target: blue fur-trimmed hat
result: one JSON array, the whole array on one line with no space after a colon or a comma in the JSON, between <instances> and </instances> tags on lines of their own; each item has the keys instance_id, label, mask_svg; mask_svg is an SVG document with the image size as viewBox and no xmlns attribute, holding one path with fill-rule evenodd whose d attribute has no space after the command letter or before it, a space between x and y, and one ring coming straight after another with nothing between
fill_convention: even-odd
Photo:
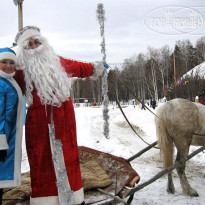
<instances>
[{"instance_id":1,"label":"blue fur-trimmed hat","mask_svg":"<svg viewBox=\"0 0 205 205\"><path fill-rule=\"evenodd\" d=\"M5 48L0 48L0 61L7 59L13 60L16 64L17 59L16 58L16 53L11 49L7 47Z\"/></svg>"}]
</instances>

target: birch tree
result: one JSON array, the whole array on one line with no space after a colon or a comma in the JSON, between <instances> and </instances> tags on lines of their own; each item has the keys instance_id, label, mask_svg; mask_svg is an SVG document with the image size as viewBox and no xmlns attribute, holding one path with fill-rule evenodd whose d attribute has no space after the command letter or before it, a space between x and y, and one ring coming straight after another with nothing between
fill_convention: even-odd
<instances>
[{"instance_id":1,"label":"birch tree","mask_svg":"<svg viewBox=\"0 0 205 205\"><path fill-rule=\"evenodd\" d=\"M205 62L205 36L204 36L200 38L199 38L196 43L196 56L198 64L203 63L201 62Z\"/></svg>"},{"instance_id":2,"label":"birch tree","mask_svg":"<svg viewBox=\"0 0 205 205\"><path fill-rule=\"evenodd\" d=\"M149 61L150 75L149 81L151 85L153 90L153 94L155 99L158 100L158 94L157 77L157 68L158 64L159 52L158 50L151 47L148 47L148 57Z\"/></svg>"},{"instance_id":3,"label":"birch tree","mask_svg":"<svg viewBox=\"0 0 205 205\"><path fill-rule=\"evenodd\" d=\"M159 78L160 83L161 81L162 87L162 91L164 88L166 83L167 88L168 86L168 80L169 68L171 63L170 62L170 57L171 53L170 49L168 45L166 45L164 46L160 49L159 67L158 65L158 67L161 78Z\"/></svg>"}]
</instances>

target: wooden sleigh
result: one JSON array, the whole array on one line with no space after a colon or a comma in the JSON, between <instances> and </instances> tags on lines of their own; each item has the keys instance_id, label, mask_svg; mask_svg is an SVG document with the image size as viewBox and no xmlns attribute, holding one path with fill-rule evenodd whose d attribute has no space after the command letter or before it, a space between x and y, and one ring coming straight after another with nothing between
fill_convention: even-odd
<instances>
[{"instance_id":1,"label":"wooden sleigh","mask_svg":"<svg viewBox=\"0 0 205 205\"><path fill-rule=\"evenodd\" d=\"M109 154L92 149L85 147L79 147L80 162L83 185L85 192L85 200L86 204L108 204L112 203L114 198L119 201L123 198L125 198L130 191L130 188L134 186L141 179L137 173L125 159ZM29 172L22 174L22 185L19 187L11 189L5 189L3 196L3 205L30 205L29 200L31 191L30 182L30 177Z\"/></svg>"},{"instance_id":2,"label":"wooden sleigh","mask_svg":"<svg viewBox=\"0 0 205 205\"><path fill-rule=\"evenodd\" d=\"M86 204L96 204L100 205L117 204L117 203L124 204L131 204L133 198L135 193L140 190L152 183L164 175L170 172L178 166L178 163L168 168L163 170L155 176L149 180L141 184L137 185L140 179L140 178L136 171L131 167L130 162L140 156L147 151L155 146L157 142L153 143L133 156L126 160L126 159L85 147L79 147L81 169L83 184L85 191L85 200ZM30 182L30 177L29 172L22 174L22 185L19 187L11 189L5 189L3 197L3 205L30 205L29 200L31 191ZM186 161L188 160L205 149L205 146L202 146L181 161Z\"/></svg>"}]
</instances>

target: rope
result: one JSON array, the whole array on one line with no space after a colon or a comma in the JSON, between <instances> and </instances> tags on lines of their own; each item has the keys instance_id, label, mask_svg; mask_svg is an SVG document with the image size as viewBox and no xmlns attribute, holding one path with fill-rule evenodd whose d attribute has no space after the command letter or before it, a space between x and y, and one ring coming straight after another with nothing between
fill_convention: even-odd
<instances>
[{"instance_id":1,"label":"rope","mask_svg":"<svg viewBox=\"0 0 205 205\"><path fill-rule=\"evenodd\" d=\"M120 104L114 91L113 90L113 89L110 85L110 89L111 93L115 99L118 106L119 106L120 110L122 113L126 121L135 134L145 143L150 146L152 146L142 138L135 130L132 125L129 121L124 112L122 109L121 105ZM154 147L154 148L159 149L158 147Z\"/></svg>"},{"instance_id":2,"label":"rope","mask_svg":"<svg viewBox=\"0 0 205 205\"><path fill-rule=\"evenodd\" d=\"M112 72L113 76L120 81L121 84L125 87L126 87L130 94L132 94L134 98L142 104L142 102L133 92L121 79L114 74L114 72ZM157 115L153 112L145 105L145 109L146 108L154 115L160 119Z\"/></svg>"}]
</instances>

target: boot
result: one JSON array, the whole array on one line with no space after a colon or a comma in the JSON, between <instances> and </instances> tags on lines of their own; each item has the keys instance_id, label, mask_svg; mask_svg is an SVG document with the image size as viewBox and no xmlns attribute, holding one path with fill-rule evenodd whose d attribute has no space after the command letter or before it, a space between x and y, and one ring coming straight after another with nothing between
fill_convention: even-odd
<instances>
[{"instance_id":1,"label":"boot","mask_svg":"<svg viewBox=\"0 0 205 205\"><path fill-rule=\"evenodd\" d=\"M0 189L0 205L2 205L2 199L3 193L3 189Z\"/></svg>"}]
</instances>

